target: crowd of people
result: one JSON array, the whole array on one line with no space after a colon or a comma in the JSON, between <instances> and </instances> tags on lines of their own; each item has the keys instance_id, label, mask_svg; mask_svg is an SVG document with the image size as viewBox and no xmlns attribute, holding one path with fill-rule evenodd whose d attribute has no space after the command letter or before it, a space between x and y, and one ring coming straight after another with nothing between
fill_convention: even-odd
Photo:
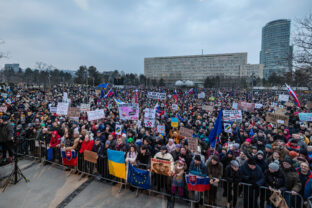
<instances>
[{"instance_id":1,"label":"crowd of people","mask_svg":"<svg viewBox=\"0 0 312 208\"><path fill-rule=\"evenodd\" d=\"M256 199L260 196L260 206L275 207L269 199L273 191L292 193L284 197L289 207L295 207L300 200L293 200L296 195L301 195L305 201L312 195L312 136L310 122L300 122L298 113L305 112L311 112L307 104L310 98L311 94L304 94L300 97L301 107L296 106L290 96L289 101L293 105L287 105L282 101L278 101L278 95L288 91L256 90L208 89L185 90L187 89L140 88L136 90L132 88L126 88L122 89L112 88L113 95L105 98L99 94L99 89L90 87L86 89L80 86L56 87L48 89L23 88L2 86L1 90L6 96L1 97L1 107L6 107L0 118L0 144L2 151L1 159L3 163L12 161L14 143L19 138L23 138L22 147L20 151L27 154L29 144L26 140L33 138L46 143L49 148L64 148L76 151L81 156L86 149L95 152L100 156L106 156L108 149L124 151L126 162L136 167L149 170L151 158L165 159L171 162L172 174L170 181L171 186L170 193L182 196L186 194L185 173L210 177L210 189L207 194L210 205L216 205L217 199L217 192L221 180L226 182L223 196L226 197L228 207L235 207L240 194L249 199L244 201L244 207L257 207ZM261 108L242 112L242 121L231 122L230 131L222 131L215 145L211 145L209 137L220 110L232 110L233 104L240 101L263 104ZM89 103L92 109L104 109L105 118L94 121L88 121L87 112L81 112L79 119L73 119L50 112L50 107L56 107L58 102L62 102L64 92L67 92L72 107L78 107L83 103ZM120 120L117 104L113 97L126 103L138 102L140 111L139 120ZM284 108L289 120L288 125L271 123L266 121L266 113L275 111L277 107ZM144 108L152 108L158 106L154 128L144 127ZM198 146L196 152L188 147L188 138L181 135L180 130L181 126L193 130L193 137L198 140ZM163 92L167 95L165 100L149 99L146 94L151 91ZM179 118L179 127L171 127L171 117ZM237 188L240 183L249 184L247 191ZM165 125L164 133L157 132L157 125ZM115 133L116 125L122 125L121 134ZM203 110L202 105L213 106L212 110ZM205 92L205 98L198 98L199 92ZM265 193L258 187L265 186L269 188ZM179 109L173 109L171 104L177 104Z\"/></svg>"}]
</instances>

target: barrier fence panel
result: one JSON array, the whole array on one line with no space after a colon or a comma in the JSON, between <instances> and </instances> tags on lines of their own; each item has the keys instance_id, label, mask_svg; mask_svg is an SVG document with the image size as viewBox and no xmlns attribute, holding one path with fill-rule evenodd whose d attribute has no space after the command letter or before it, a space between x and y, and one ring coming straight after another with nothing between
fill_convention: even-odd
<instances>
[{"instance_id":1,"label":"barrier fence panel","mask_svg":"<svg viewBox=\"0 0 312 208\"><path fill-rule=\"evenodd\" d=\"M260 187L244 183L239 183L239 184L220 179L219 183L215 185L210 184L210 190L206 191L202 193L194 191L189 191L188 192L184 176L183 191L182 197L178 189L173 193L171 184L172 180L172 176L161 175L151 172L151 189L148 190L148 193L152 192L158 194L168 197L168 199L175 199L191 203L191 207L196 202L208 207L225 207L229 206L236 207L258 207L263 208L270 204L270 197L272 193L267 187ZM59 147L53 147L53 158L51 161L47 161L47 143L33 139L29 139L19 143L17 143L16 151L21 155L23 154L30 157L38 159L43 162L57 165L66 168L79 171L80 173L96 177L99 179L116 183L120 183L122 185L126 185L126 181L109 174L108 159L106 155L98 157L96 164L84 160L83 154L78 153L77 166L73 167L63 165L62 160L61 151ZM289 208L304 208L304 201L301 195L298 194L294 195L288 191L284 191L282 194ZM140 164L136 167L145 171L148 168L146 164ZM312 196L307 201L307 206L312 208ZM140 188L129 184L129 187L137 188L137 195Z\"/></svg>"}]
</instances>

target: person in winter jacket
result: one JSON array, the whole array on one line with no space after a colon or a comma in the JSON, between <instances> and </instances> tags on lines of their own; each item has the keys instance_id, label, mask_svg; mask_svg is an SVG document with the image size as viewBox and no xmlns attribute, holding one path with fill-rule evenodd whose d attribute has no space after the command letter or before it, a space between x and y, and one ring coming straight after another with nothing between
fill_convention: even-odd
<instances>
[{"instance_id":1,"label":"person in winter jacket","mask_svg":"<svg viewBox=\"0 0 312 208\"><path fill-rule=\"evenodd\" d=\"M195 155L194 159L190 164L189 173L200 176L206 176L207 174L207 169L205 165L201 160L201 159L200 155Z\"/></svg>"},{"instance_id":2,"label":"person in winter jacket","mask_svg":"<svg viewBox=\"0 0 312 208\"><path fill-rule=\"evenodd\" d=\"M295 151L299 153L300 149L300 145L299 147L298 142L296 139L291 139L287 142L286 147L289 151Z\"/></svg>"},{"instance_id":3,"label":"person in winter jacket","mask_svg":"<svg viewBox=\"0 0 312 208\"><path fill-rule=\"evenodd\" d=\"M230 164L231 161L235 159L234 154L232 150L228 150L225 156L221 159L221 163L222 163L224 169L222 170L224 171L226 167Z\"/></svg>"},{"instance_id":4,"label":"person in winter jacket","mask_svg":"<svg viewBox=\"0 0 312 208\"><path fill-rule=\"evenodd\" d=\"M291 193L292 194L286 193L285 192L284 197L289 207L296 207L295 201L296 203L295 196L301 191L301 187L302 185L300 181L299 176L293 166L294 162L291 158L288 157L283 161L281 169L284 172L286 180L285 184L286 188L286 191L290 191Z\"/></svg>"},{"instance_id":5,"label":"person in winter jacket","mask_svg":"<svg viewBox=\"0 0 312 208\"><path fill-rule=\"evenodd\" d=\"M50 144L49 142L49 147L51 147L51 148L59 146L60 142L61 142L61 138L57 131L53 131L51 135Z\"/></svg>"},{"instance_id":6,"label":"person in winter jacket","mask_svg":"<svg viewBox=\"0 0 312 208\"><path fill-rule=\"evenodd\" d=\"M255 156L255 160L257 165L261 168L262 172L266 172L264 171L266 170L268 166L265 160L264 159L264 155L263 151L259 150Z\"/></svg>"},{"instance_id":7,"label":"person in winter jacket","mask_svg":"<svg viewBox=\"0 0 312 208\"><path fill-rule=\"evenodd\" d=\"M11 126L11 125L8 124L7 119L9 119L4 116L1 116L0 119L0 146L2 146L2 152L3 150L2 156L3 154L3 159L6 159L6 154L7 150L9 152L10 162L12 162L12 158L13 154L12 150L13 134L13 130Z\"/></svg>"},{"instance_id":8,"label":"person in winter jacket","mask_svg":"<svg viewBox=\"0 0 312 208\"><path fill-rule=\"evenodd\" d=\"M258 207L257 202L256 204L259 193L258 187L263 185L265 180L264 174L263 173L261 169L256 163L254 159L250 158L239 168L241 178L241 182L249 184L251 184L251 186L244 187L243 192L244 190L244 208L247 208L252 207L256 208Z\"/></svg>"},{"instance_id":9,"label":"person in winter jacket","mask_svg":"<svg viewBox=\"0 0 312 208\"><path fill-rule=\"evenodd\" d=\"M124 160L134 166L136 165L136 161L138 153L137 154L136 147L134 145L130 145L130 150L128 151L126 155L126 160Z\"/></svg>"},{"instance_id":10,"label":"person in winter jacket","mask_svg":"<svg viewBox=\"0 0 312 208\"><path fill-rule=\"evenodd\" d=\"M184 172L185 168L186 168L184 159L182 158L179 159L179 160L175 162L174 171L172 174L172 186L171 193L174 194L176 193L176 189L178 189L179 195L181 197L183 196L183 192Z\"/></svg>"},{"instance_id":11,"label":"person in winter jacket","mask_svg":"<svg viewBox=\"0 0 312 208\"><path fill-rule=\"evenodd\" d=\"M94 143L94 142L92 139L91 141L89 135L86 135L85 138L82 143L80 151L81 155L85 150L87 150L91 151L93 147Z\"/></svg>"},{"instance_id":12,"label":"person in winter jacket","mask_svg":"<svg viewBox=\"0 0 312 208\"><path fill-rule=\"evenodd\" d=\"M210 180L211 186L210 184L210 189L208 192L208 201L210 205L216 205L216 201L217 197L216 197L219 179L222 178L223 174L223 166L221 162L219 160L218 156L214 155L215 156L212 156L210 160L207 161L207 169L208 175L211 181Z\"/></svg>"},{"instance_id":13,"label":"person in winter jacket","mask_svg":"<svg viewBox=\"0 0 312 208\"><path fill-rule=\"evenodd\" d=\"M231 207L229 206L232 205L232 207L235 207L237 202L238 190L238 188L237 188L240 181L239 163L235 160L232 160L229 165L225 168L224 175L225 180L226 178L226 189L227 203L227 207Z\"/></svg>"},{"instance_id":14,"label":"person in winter jacket","mask_svg":"<svg viewBox=\"0 0 312 208\"><path fill-rule=\"evenodd\" d=\"M267 194L266 199L270 199L269 198L274 190L279 192L280 193L281 193L286 190L285 183L286 181L284 173L280 170L279 165L277 162L273 162L269 164L269 168L265 173L265 186L269 187L269 190L271 191L267 191L266 194ZM267 202L270 207L274 207L274 205L268 200Z\"/></svg>"},{"instance_id":15,"label":"person in winter jacket","mask_svg":"<svg viewBox=\"0 0 312 208\"><path fill-rule=\"evenodd\" d=\"M299 193L306 199L311 196L312 190L312 182L311 177L312 179L312 173L309 168L309 164L307 163L302 162L299 168L297 168L297 173L298 173L301 184L301 190Z\"/></svg>"}]
</instances>

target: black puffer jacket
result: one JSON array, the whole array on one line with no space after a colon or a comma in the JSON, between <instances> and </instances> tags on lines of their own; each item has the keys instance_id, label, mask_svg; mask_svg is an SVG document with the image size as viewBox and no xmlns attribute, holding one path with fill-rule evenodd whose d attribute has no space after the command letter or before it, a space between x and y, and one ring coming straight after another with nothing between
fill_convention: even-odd
<instances>
[{"instance_id":1,"label":"black puffer jacket","mask_svg":"<svg viewBox=\"0 0 312 208\"><path fill-rule=\"evenodd\" d=\"M12 138L13 136L13 131L12 127L8 124L0 124L0 143L3 143L9 141L11 137Z\"/></svg>"},{"instance_id":2,"label":"black puffer jacket","mask_svg":"<svg viewBox=\"0 0 312 208\"><path fill-rule=\"evenodd\" d=\"M271 172L268 170L266 171L265 176L265 185L268 186L269 186L275 189L280 189L282 191L286 190L285 183L286 185L286 179L284 174L279 168L279 170L275 172Z\"/></svg>"},{"instance_id":3,"label":"black puffer jacket","mask_svg":"<svg viewBox=\"0 0 312 208\"><path fill-rule=\"evenodd\" d=\"M237 184L240 182L240 173L238 169L238 171L234 171L232 167L231 168L231 164L230 164L228 165L227 165L226 169L225 167L224 178L225 178L227 182L229 182Z\"/></svg>"}]
</instances>

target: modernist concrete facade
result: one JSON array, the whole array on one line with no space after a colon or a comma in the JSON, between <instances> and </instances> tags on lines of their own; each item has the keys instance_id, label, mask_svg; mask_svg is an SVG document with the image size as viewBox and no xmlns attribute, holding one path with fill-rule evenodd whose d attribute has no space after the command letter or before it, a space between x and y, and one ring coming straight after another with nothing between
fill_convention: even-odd
<instances>
[{"instance_id":1,"label":"modernist concrete facade","mask_svg":"<svg viewBox=\"0 0 312 208\"><path fill-rule=\"evenodd\" d=\"M199 85L203 84L206 77L210 76L211 77L219 76L236 77L249 76L253 75L262 78L263 76L263 66L258 64L247 64L247 53L229 53L225 54L215 54L203 55L181 56L164 57L144 58L144 74L147 78L154 79L163 79L166 84L174 84L178 80L190 80Z\"/></svg>"},{"instance_id":2,"label":"modernist concrete facade","mask_svg":"<svg viewBox=\"0 0 312 208\"><path fill-rule=\"evenodd\" d=\"M260 64L264 64L264 78L267 79L271 74L275 72L277 74L281 75L291 70L292 62L292 53L293 49L290 45L290 32L291 20L281 19L279 20L275 20L268 23L262 28L262 39L260 57Z\"/></svg>"}]
</instances>

